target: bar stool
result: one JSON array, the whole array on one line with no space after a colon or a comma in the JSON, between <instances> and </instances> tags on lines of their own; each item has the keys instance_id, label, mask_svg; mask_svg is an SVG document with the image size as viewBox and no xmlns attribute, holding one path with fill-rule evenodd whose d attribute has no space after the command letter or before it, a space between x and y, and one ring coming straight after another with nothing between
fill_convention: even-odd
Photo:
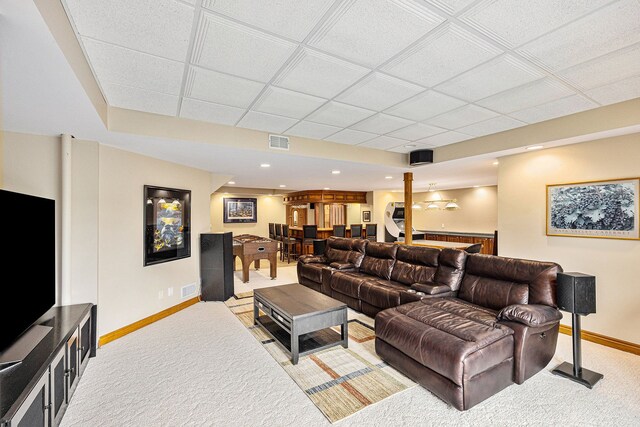
<instances>
[{"instance_id":1,"label":"bar stool","mask_svg":"<svg viewBox=\"0 0 640 427\"><path fill-rule=\"evenodd\" d=\"M285 224L282 227L282 244L283 248L281 252L281 261L284 261L285 255L286 254L287 263L290 263L290 257L294 257L294 260L298 255L296 248L298 240L289 236L289 226ZM294 253L292 253L292 248L293 250Z\"/></svg>"},{"instance_id":2,"label":"bar stool","mask_svg":"<svg viewBox=\"0 0 640 427\"><path fill-rule=\"evenodd\" d=\"M351 233L351 237L354 238L362 238L362 228L363 230L362 224L351 224L350 227Z\"/></svg>"},{"instance_id":3,"label":"bar stool","mask_svg":"<svg viewBox=\"0 0 640 427\"><path fill-rule=\"evenodd\" d=\"M346 226L344 225L334 225L333 228L333 236L338 237L346 237Z\"/></svg>"},{"instance_id":4,"label":"bar stool","mask_svg":"<svg viewBox=\"0 0 640 427\"><path fill-rule=\"evenodd\" d=\"M327 239L315 239L313 242L313 255L323 255L325 254Z\"/></svg>"},{"instance_id":5,"label":"bar stool","mask_svg":"<svg viewBox=\"0 0 640 427\"><path fill-rule=\"evenodd\" d=\"M376 242L377 240L377 224L366 224L365 238L370 241Z\"/></svg>"},{"instance_id":6,"label":"bar stool","mask_svg":"<svg viewBox=\"0 0 640 427\"><path fill-rule=\"evenodd\" d=\"M282 228L282 224L275 224L275 235L274 239L278 242L278 248L277 250L281 252L281 257L282 255Z\"/></svg>"},{"instance_id":7,"label":"bar stool","mask_svg":"<svg viewBox=\"0 0 640 427\"><path fill-rule=\"evenodd\" d=\"M302 251L300 252L307 254L306 247L308 246L312 246L315 239L317 239L317 225L303 225Z\"/></svg>"},{"instance_id":8,"label":"bar stool","mask_svg":"<svg viewBox=\"0 0 640 427\"><path fill-rule=\"evenodd\" d=\"M273 240L275 240L275 224L273 223L269 223L268 226L269 238Z\"/></svg>"}]
</instances>

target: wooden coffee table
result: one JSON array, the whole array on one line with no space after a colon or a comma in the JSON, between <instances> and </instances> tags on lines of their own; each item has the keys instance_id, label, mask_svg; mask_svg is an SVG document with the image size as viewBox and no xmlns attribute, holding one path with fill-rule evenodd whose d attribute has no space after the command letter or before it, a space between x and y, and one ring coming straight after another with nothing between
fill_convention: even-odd
<instances>
[{"instance_id":1,"label":"wooden coffee table","mask_svg":"<svg viewBox=\"0 0 640 427\"><path fill-rule=\"evenodd\" d=\"M291 354L291 360L294 365L298 363L299 357L337 345L348 348L348 329L347 306L343 303L299 284L284 285L254 290L254 325L259 324L275 339L281 343ZM341 325L341 333L337 332L330 327Z\"/></svg>"}]
</instances>

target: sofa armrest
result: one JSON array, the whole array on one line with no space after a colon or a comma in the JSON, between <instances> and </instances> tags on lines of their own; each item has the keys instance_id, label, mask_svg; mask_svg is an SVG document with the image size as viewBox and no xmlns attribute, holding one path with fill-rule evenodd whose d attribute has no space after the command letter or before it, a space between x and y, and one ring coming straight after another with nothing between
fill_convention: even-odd
<instances>
[{"instance_id":1,"label":"sofa armrest","mask_svg":"<svg viewBox=\"0 0 640 427\"><path fill-rule=\"evenodd\" d=\"M351 270L355 269L355 265L349 262L333 262L329 264L330 267L335 269L338 270Z\"/></svg>"},{"instance_id":2,"label":"sofa armrest","mask_svg":"<svg viewBox=\"0 0 640 427\"><path fill-rule=\"evenodd\" d=\"M418 292L422 292L427 295L438 295L444 293L450 293L452 289L448 286L431 282L429 283L415 283L410 287Z\"/></svg>"},{"instance_id":3,"label":"sofa armrest","mask_svg":"<svg viewBox=\"0 0 640 427\"><path fill-rule=\"evenodd\" d=\"M325 264L329 262L328 261L327 258L323 255L304 255L300 256L298 261L304 263L302 264L319 263Z\"/></svg>"},{"instance_id":4,"label":"sofa armrest","mask_svg":"<svg viewBox=\"0 0 640 427\"><path fill-rule=\"evenodd\" d=\"M500 320L511 321L520 323L530 327L538 327L551 325L560 321L562 314L558 309L546 305L526 304L515 304L503 308L498 314L497 318Z\"/></svg>"}]
</instances>

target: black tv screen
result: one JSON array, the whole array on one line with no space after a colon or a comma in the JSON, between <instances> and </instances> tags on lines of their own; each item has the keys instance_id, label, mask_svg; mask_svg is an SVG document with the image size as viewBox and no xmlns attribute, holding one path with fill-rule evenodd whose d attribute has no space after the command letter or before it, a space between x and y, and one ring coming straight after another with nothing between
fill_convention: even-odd
<instances>
[{"instance_id":1,"label":"black tv screen","mask_svg":"<svg viewBox=\"0 0 640 427\"><path fill-rule=\"evenodd\" d=\"M42 315L55 304L56 275L55 268L55 201L48 199L8 191L0 190L1 207L0 212L0 222L3 248L0 260L4 277L0 286L0 307L11 307L11 314L3 317L0 332L0 352L6 349ZM14 280L7 280L8 273L19 268Z\"/></svg>"}]
</instances>

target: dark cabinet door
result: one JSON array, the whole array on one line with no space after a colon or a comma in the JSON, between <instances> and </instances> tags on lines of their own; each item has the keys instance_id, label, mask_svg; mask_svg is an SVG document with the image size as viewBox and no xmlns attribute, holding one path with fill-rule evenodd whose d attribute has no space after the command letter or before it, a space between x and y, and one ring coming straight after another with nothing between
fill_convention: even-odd
<instances>
[{"instance_id":1,"label":"dark cabinet door","mask_svg":"<svg viewBox=\"0 0 640 427\"><path fill-rule=\"evenodd\" d=\"M67 342L66 347L66 365L67 395L67 403L69 402L70 398L78 383L79 378L78 371L79 363L78 365L79 355L79 340L78 331L76 331Z\"/></svg>"},{"instance_id":2,"label":"dark cabinet door","mask_svg":"<svg viewBox=\"0 0 640 427\"><path fill-rule=\"evenodd\" d=\"M66 409L67 405L66 374L66 351L64 347L59 352L54 358L54 359L50 366L51 412L52 425L55 427L59 424Z\"/></svg>"},{"instance_id":3,"label":"dark cabinet door","mask_svg":"<svg viewBox=\"0 0 640 427\"><path fill-rule=\"evenodd\" d=\"M90 354L92 337L91 332L91 317L89 313L80 323L79 330L79 347L78 351L79 355L79 375L81 376L88 363Z\"/></svg>"},{"instance_id":4,"label":"dark cabinet door","mask_svg":"<svg viewBox=\"0 0 640 427\"><path fill-rule=\"evenodd\" d=\"M50 416L49 393L49 371L47 370L14 416L11 421L11 426L24 427L48 427Z\"/></svg>"}]
</instances>

